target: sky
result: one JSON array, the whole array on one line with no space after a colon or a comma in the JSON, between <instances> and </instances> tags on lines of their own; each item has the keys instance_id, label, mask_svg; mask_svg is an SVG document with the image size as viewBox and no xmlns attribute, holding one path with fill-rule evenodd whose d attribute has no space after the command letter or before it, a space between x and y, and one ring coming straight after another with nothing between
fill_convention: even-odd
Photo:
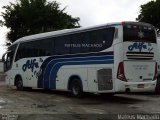
<instances>
[{"instance_id":1,"label":"sky","mask_svg":"<svg viewBox=\"0 0 160 120\"><path fill-rule=\"evenodd\" d=\"M82 27L92 26L101 24L113 22L130 21L135 21L139 13L141 4L142 5L152 0L56 0L59 4L60 2L60 7L62 10L65 6L66 8L65 12L66 12L73 17L78 17L80 18L80 22L79 22ZM5 53L6 49L5 44L6 39L6 35L9 30L5 27L0 27L0 60L3 53ZM0 3L0 13L4 11L2 8L2 6L8 5L10 1L11 2L13 3L17 0L1 0ZM1 17L0 17L1 20L3 18ZM52 1L54 0L50 0L48 1Z\"/></svg>"}]
</instances>

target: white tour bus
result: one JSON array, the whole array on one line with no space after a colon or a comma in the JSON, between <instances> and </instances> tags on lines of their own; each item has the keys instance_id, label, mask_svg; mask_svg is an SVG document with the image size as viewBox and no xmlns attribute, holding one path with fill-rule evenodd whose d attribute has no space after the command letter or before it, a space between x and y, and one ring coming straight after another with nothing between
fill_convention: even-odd
<instances>
[{"instance_id":1,"label":"white tour bus","mask_svg":"<svg viewBox=\"0 0 160 120\"><path fill-rule=\"evenodd\" d=\"M6 84L16 86L19 91L26 87L59 90L71 91L72 95L76 96L80 96L83 92L98 93L107 93L130 92L143 92L154 91L156 86L157 70L157 64L156 60L155 53L157 49L157 42L155 28L151 25L146 23L136 22L123 22L119 23L115 23L92 27L71 29L45 33L28 36L19 39L13 43L3 57L5 66L6 78Z\"/></svg>"}]
</instances>

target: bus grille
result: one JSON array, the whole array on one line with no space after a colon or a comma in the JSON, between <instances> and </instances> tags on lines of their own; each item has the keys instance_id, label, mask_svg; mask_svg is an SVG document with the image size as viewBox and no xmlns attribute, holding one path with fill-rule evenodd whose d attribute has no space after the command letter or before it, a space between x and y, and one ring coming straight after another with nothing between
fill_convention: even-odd
<instances>
[{"instance_id":1,"label":"bus grille","mask_svg":"<svg viewBox=\"0 0 160 120\"><path fill-rule=\"evenodd\" d=\"M101 69L97 71L98 77L98 90L112 90L113 88L112 73L112 69Z\"/></svg>"},{"instance_id":2,"label":"bus grille","mask_svg":"<svg viewBox=\"0 0 160 120\"><path fill-rule=\"evenodd\" d=\"M150 60L154 58L154 53L152 52L127 52L126 55L128 59L137 59L146 60Z\"/></svg>"}]
</instances>

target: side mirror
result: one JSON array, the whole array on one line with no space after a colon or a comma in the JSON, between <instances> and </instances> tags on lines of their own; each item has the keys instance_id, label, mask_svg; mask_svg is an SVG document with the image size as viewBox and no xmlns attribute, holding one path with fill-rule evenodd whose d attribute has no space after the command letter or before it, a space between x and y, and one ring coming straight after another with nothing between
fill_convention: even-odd
<instances>
[{"instance_id":1,"label":"side mirror","mask_svg":"<svg viewBox=\"0 0 160 120\"><path fill-rule=\"evenodd\" d=\"M5 62L5 58L6 54L10 53L12 51L8 51L2 55L2 62Z\"/></svg>"},{"instance_id":2,"label":"side mirror","mask_svg":"<svg viewBox=\"0 0 160 120\"><path fill-rule=\"evenodd\" d=\"M8 53L4 53L2 57L2 62L5 62L5 55Z\"/></svg>"}]
</instances>

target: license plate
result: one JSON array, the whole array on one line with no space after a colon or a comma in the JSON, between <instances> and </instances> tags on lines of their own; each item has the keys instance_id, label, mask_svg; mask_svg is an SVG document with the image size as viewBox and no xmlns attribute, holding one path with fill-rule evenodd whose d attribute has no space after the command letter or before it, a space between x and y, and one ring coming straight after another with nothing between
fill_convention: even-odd
<instances>
[{"instance_id":1,"label":"license plate","mask_svg":"<svg viewBox=\"0 0 160 120\"><path fill-rule=\"evenodd\" d=\"M144 88L144 84L139 84L138 83L137 88Z\"/></svg>"}]
</instances>

